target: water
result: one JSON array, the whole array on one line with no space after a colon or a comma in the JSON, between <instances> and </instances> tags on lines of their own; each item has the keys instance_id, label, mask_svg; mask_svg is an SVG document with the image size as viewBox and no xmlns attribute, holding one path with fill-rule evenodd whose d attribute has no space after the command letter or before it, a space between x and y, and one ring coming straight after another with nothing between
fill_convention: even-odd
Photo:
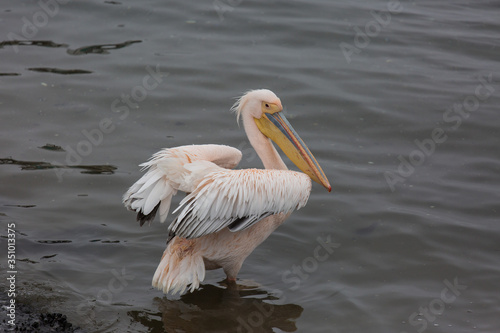
<instances>
[{"instance_id":1,"label":"water","mask_svg":"<svg viewBox=\"0 0 500 333\"><path fill-rule=\"evenodd\" d=\"M499 332L499 201L500 169L499 138L498 5L490 1L401 1L399 5L384 1L278 1L272 2L222 1L199 3L153 1L78 1L43 7L36 1L2 2L0 21L3 42L0 51L0 126L2 253L7 253L7 223L15 223L18 300L50 310L65 313L74 324L98 332ZM308 205L296 213L247 259L239 275L240 292L226 290L220 283L224 277L222 271L210 271L201 290L181 297L165 297L149 285L165 245L167 223L138 227L134 215L121 207L121 194L142 174L137 166L163 147L208 143L229 144L244 151L241 168L261 166L229 109L236 96L251 88L270 88L282 98L289 119L319 161L333 186L332 194L315 184ZM0 263L7 270L6 254Z\"/></svg>"}]
</instances>

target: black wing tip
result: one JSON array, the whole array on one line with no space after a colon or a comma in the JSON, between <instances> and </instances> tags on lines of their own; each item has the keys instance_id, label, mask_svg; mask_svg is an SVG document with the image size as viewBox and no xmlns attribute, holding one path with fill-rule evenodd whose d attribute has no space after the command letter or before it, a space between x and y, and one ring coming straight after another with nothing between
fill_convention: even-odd
<instances>
[{"instance_id":1,"label":"black wing tip","mask_svg":"<svg viewBox=\"0 0 500 333\"><path fill-rule=\"evenodd\" d=\"M160 204L158 204L150 213L146 215L141 212L143 211L139 211L137 214L137 220L140 224L141 228L147 221L150 224L152 220L154 220L155 217L159 208Z\"/></svg>"},{"instance_id":2,"label":"black wing tip","mask_svg":"<svg viewBox=\"0 0 500 333\"><path fill-rule=\"evenodd\" d=\"M248 216L241 217L236 219L227 226L231 232L235 232L239 231L244 230L255 224L265 218L271 215L273 215L273 213L269 212L265 212L260 215Z\"/></svg>"},{"instance_id":3,"label":"black wing tip","mask_svg":"<svg viewBox=\"0 0 500 333\"><path fill-rule=\"evenodd\" d=\"M174 231L170 230L166 241L166 245L168 245L172 239L176 236Z\"/></svg>"}]
</instances>

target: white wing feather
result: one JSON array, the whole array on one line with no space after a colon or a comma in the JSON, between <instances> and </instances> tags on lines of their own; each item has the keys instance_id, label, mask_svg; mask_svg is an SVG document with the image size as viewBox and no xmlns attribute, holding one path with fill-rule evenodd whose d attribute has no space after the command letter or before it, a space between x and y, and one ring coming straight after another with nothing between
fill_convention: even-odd
<instances>
[{"instance_id":1,"label":"white wing feather","mask_svg":"<svg viewBox=\"0 0 500 333\"><path fill-rule=\"evenodd\" d=\"M233 168L241 161L241 152L233 147L219 145L192 145L166 149L155 154L150 161L140 165L149 171L130 187L123 197L123 203L129 209L137 212L141 225L146 221L151 221L158 210L160 214L160 221L164 222L168 214L172 198L178 191L191 192L206 173L212 169Z\"/></svg>"},{"instance_id":2,"label":"white wing feather","mask_svg":"<svg viewBox=\"0 0 500 333\"><path fill-rule=\"evenodd\" d=\"M219 145L200 145L198 146L185 146L163 150L155 154L150 161L140 165L149 170L124 194L123 201L128 209L136 211L141 225L145 222L154 219L155 214L159 211L160 221L164 222L168 214L172 197L180 190L188 193L174 213L179 211L179 215L169 227L171 233L184 238L195 238L218 231L226 227L233 231L243 230L271 214L288 213L305 205L310 194L311 180L306 174L285 170L264 170L258 169L232 170L224 169L236 167L241 158L241 152L235 148Z\"/></svg>"},{"instance_id":3,"label":"white wing feather","mask_svg":"<svg viewBox=\"0 0 500 333\"><path fill-rule=\"evenodd\" d=\"M298 172L283 170L270 170L249 169L245 170L221 170L207 174L199 183L195 190L184 198L174 212L181 211L169 228L175 235L185 238L196 238L229 227L231 231L237 231L245 229L264 218L270 215L282 213L287 213L304 206L308 199L311 187L311 179L306 175Z\"/></svg>"}]
</instances>

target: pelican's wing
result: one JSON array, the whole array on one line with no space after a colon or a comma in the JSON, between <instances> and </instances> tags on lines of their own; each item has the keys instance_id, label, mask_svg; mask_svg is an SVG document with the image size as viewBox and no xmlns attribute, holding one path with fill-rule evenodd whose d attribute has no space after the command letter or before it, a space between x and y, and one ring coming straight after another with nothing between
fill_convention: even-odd
<instances>
[{"instance_id":1,"label":"pelican's wing","mask_svg":"<svg viewBox=\"0 0 500 333\"><path fill-rule=\"evenodd\" d=\"M227 170L215 171L206 175L192 192L182 200L175 212L180 210L179 214L173 223L169 226L170 234L186 238L195 238L218 231L226 227L233 231L244 230L267 216L282 213L287 213L304 206L308 199L311 187L311 180L306 174L285 170L271 170L247 169L245 170Z\"/></svg>"},{"instance_id":2,"label":"pelican's wing","mask_svg":"<svg viewBox=\"0 0 500 333\"><path fill-rule=\"evenodd\" d=\"M241 153L238 149L221 145L191 145L165 149L153 155L152 159L140 165L148 170L137 182L130 187L123 197L123 203L130 210L137 211L137 219L141 225L154 219L155 215L159 212L161 222L164 222L168 214L172 197L180 190L188 193L193 191L206 174L224 168L234 168L241 159Z\"/></svg>"}]
</instances>

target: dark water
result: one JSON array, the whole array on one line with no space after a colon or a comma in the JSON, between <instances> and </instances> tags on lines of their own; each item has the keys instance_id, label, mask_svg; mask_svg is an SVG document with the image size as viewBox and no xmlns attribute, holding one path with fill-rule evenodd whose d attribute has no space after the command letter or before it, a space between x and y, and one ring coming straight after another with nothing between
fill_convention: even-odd
<instances>
[{"instance_id":1,"label":"dark water","mask_svg":"<svg viewBox=\"0 0 500 333\"><path fill-rule=\"evenodd\" d=\"M211 1L195 5L178 1L54 1L4 1L0 6L0 170L1 268L7 272L7 224L15 223L16 247L16 299L67 315L70 321L92 332L499 332L500 262L499 44L499 9L497 1L348 1ZM251 88L270 88L282 98L289 119L319 161L333 186L332 194L315 185L309 201L247 259L239 275L241 291L227 290L219 283L224 278L222 271L210 271L202 288L193 294L167 298L149 285L164 248L167 224L140 228L120 203L122 193L141 175L138 165L160 148L186 144L217 143L235 146L244 152L241 168L262 166L229 110L236 96Z\"/></svg>"}]
</instances>

